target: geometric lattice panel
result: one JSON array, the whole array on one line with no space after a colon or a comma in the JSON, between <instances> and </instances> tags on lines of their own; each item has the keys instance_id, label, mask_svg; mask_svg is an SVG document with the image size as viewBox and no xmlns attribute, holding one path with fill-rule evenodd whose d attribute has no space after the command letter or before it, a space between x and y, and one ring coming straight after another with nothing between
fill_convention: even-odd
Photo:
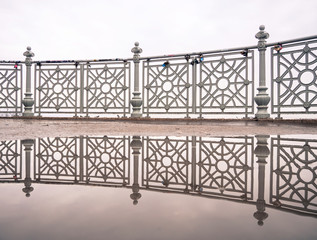
<instances>
[{"instance_id":1,"label":"geometric lattice panel","mask_svg":"<svg viewBox=\"0 0 317 240\"><path fill-rule=\"evenodd\" d=\"M191 64L183 58L181 59L159 60L143 61L143 71L144 75L143 84L143 97L144 95L143 111L148 117L150 113L162 113L185 114L193 113L193 84L192 75L190 72Z\"/></svg>"},{"instance_id":2,"label":"geometric lattice panel","mask_svg":"<svg viewBox=\"0 0 317 240\"><path fill-rule=\"evenodd\" d=\"M85 90L85 97L84 112L88 114L89 113L116 113L123 114L123 116L130 112L130 105L129 101L130 93L130 63L128 62L119 63L113 62L115 63L103 63L85 64L84 69L87 75L87 76L84 88Z\"/></svg>"},{"instance_id":3,"label":"geometric lattice panel","mask_svg":"<svg viewBox=\"0 0 317 240\"><path fill-rule=\"evenodd\" d=\"M20 179L21 179L21 148L18 141L16 140L14 141L1 141L0 144L0 180L13 181Z\"/></svg>"},{"instance_id":4,"label":"geometric lattice panel","mask_svg":"<svg viewBox=\"0 0 317 240\"><path fill-rule=\"evenodd\" d=\"M197 148L199 153L199 159L197 162L198 179L197 184L196 191L203 195L211 195L229 198L237 198L245 200L253 199L253 165L254 161L253 156L253 137L244 137L240 138L201 138L199 139Z\"/></svg>"},{"instance_id":5,"label":"geometric lattice panel","mask_svg":"<svg viewBox=\"0 0 317 240\"><path fill-rule=\"evenodd\" d=\"M191 171L192 164L190 160L190 142L188 139L172 137L158 138L144 137L144 146L142 160L143 158L143 172L142 185L149 188L161 189L165 191L170 191L175 190L187 192L190 186L191 178L192 174Z\"/></svg>"},{"instance_id":6,"label":"geometric lattice panel","mask_svg":"<svg viewBox=\"0 0 317 240\"><path fill-rule=\"evenodd\" d=\"M271 186L270 200L273 205L277 207L285 208L297 211L313 213L317 215L317 140L297 139L291 139L278 137L272 139L271 168Z\"/></svg>"},{"instance_id":7,"label":"geometric lattice panel","mask_svg":"<svg viewBox=\"0 0 317 240\"><path fill-rule=\"evenodd\" d=\"M247 115L253 113L253 88L253 74L254 62L253 51L244 51L243 54L241 52L237 52L208 55L204 55L204 60L199 63L199 77L197 83L197 94L198 98L196 107L197 107L196 112L202 114L226 114L228 113L243 114Z\"/></svg>"},{"instance_id":8,"label":"geometric lattice panel","mask_svg":"<svg viewBox=\"0 0 317 240\"><path fill-rule=\"evenodd\" d=\"M18 64L0 64L0 113L15 113L15 115L22 112L22 101L21 103L22 97L22 65Z\"/></svg>"},{"instance_id":9,"label":"geometric lattice panel","mask_svg":"<svg viewBox=\"0 0 317 240\"><path fill-rule=\"evenodd\" d=\"M81 63L80 63L37 64L35 68L36 77L35 82L35 104L34 108L36 113L64 113L71 113L75 115L85 113L88 117L88 113L99 114L109 113L126 115L130 110L129 95L130 97L130 63L126 62L120 63L114 62L100 63Z\"/></svg>"},{"instance_id":10,"label":"geometric lattice panel","mask_svg":"<svg viewBox=\"0 0 317 240\"><path fill-rule=\"evenodd\" d=\"M35 158L35 179L42 182L46 180L53 181L68 181L77 182L79 177L79 138L75 137L63 138L57 137L55 138L46 138L37 140L37 146L35 149L34 160Z\"/></svg>"},{"instance_id":11,"label":"geometric lattice panel","mask_svg":"<svg viewBox=\"0 0 317 240\"><path fill-rule=\"evenodd\" d=\"M79 77L79 67L75 64L41 64L35 66L36 79L35 80L35 97L34 111L39 114L44 113L73 113L76 115L80 110L80 103L79 94L80 90Z\"/></svg>"},{"instance_id":12,"label":"geometric lattice panel","mask_svg":"<svg viewBox=\"0 0 317 240\"><path fill-rule=\"evenodd\" d=\"M282 113L317 113L317 40L309 42L283 45L281 50L277 51L272 48L272 107L273 113L281 114Z\"/></svg>"},{"instance_id":13,"label":"geometric lattice panel","mask_svg":"<svg viewBox=\"0 0 317 240\"><path fill-rule=\"evenodd\" d=\"M83 179L86 183L93 184L117 184L125 186L125 185L129 184L129 168L130 164L129 157L130 150L129 149L129 137L109 137L105 136L103 137L85 137L84 140L85 149L83 166L84 166L83 173L84 171Z\"/></svg>"}]
</instances>

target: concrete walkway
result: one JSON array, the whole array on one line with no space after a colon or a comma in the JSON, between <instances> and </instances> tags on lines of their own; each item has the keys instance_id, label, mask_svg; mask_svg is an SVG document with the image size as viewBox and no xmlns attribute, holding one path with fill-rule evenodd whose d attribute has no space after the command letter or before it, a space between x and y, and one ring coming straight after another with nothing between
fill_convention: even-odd
<instances>
[{"instance_id":1,"label":"concrete walkway","mask_svg":"<svg viewBox=\"0 0 317 240\"><path fill-rule=\"evenodd\" d=\"M214 120L184 119L117 119L69 118L23 118L0 118L0 140L9 140L33 138L46 137L66 137L83 135L96 136L101 136L105 135L114 136L130 135L151 136L230 136L253 135L263 134L270 135L316 135L317 140L317 120L267 120L263 121L247 120L226 120L222 119Z\"/></svg>"}]
</instances>

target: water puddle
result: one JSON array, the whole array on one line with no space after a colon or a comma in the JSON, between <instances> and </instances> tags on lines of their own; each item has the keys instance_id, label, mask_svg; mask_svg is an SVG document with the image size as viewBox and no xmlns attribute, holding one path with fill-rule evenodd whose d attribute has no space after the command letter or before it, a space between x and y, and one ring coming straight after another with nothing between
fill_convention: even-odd
<instances>
[{"instance_id":1,"label":"water puddle","mask_svg":"<svg viewBox=\"0 0 317 240\"><path fill-rule=\"evenodd\" d=\"M0 239L178 239L282 239L315 239L317 235L316 227L317 219L317 181L317 141L315 135L251 135L238 137L203 137L189 136L185 137L139 136L83 136L63 138L46 138L6 141L0 142L0 206L1 211L0 224Z\"/></svg>"}]
</instances>

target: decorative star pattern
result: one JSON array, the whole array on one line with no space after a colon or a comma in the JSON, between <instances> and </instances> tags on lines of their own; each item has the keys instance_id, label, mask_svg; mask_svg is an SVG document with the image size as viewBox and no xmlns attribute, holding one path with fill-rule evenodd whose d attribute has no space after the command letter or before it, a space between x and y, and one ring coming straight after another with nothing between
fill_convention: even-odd
<instances>
[{"instance_id":1,"label":"decorative star pattern","mask_svg":"<svg viewBox=\"0 0 317 240\"><path fill-rule=\"evenodd\" d=\"M272 62L272 107L273 113L277 113L279 115L282 113L317 113L317 41L309 41L311 42L283 45L282 49L277 51L276 47L271 48Z\"/></svg>"}]
</instances>

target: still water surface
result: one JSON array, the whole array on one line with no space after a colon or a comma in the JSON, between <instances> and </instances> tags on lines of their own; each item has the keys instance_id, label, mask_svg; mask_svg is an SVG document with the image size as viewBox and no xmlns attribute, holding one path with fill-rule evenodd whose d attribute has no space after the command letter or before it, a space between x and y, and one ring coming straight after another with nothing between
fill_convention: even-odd
<instances>
[{"instance_id":1,"label":"still water surface","mask_svg":"<svg viewBox=\"0 0 317 240\"><path fill-rule=\"evenodd\" d=\"M46 138L31 140L4 141L0 143L0 232L0 239L192 239L317 239L317 184L316 180L317 162L317 145L316 136L265 136L220 137L172 137L84 136L65 138Z\"/></svg>"}]
</instances>

